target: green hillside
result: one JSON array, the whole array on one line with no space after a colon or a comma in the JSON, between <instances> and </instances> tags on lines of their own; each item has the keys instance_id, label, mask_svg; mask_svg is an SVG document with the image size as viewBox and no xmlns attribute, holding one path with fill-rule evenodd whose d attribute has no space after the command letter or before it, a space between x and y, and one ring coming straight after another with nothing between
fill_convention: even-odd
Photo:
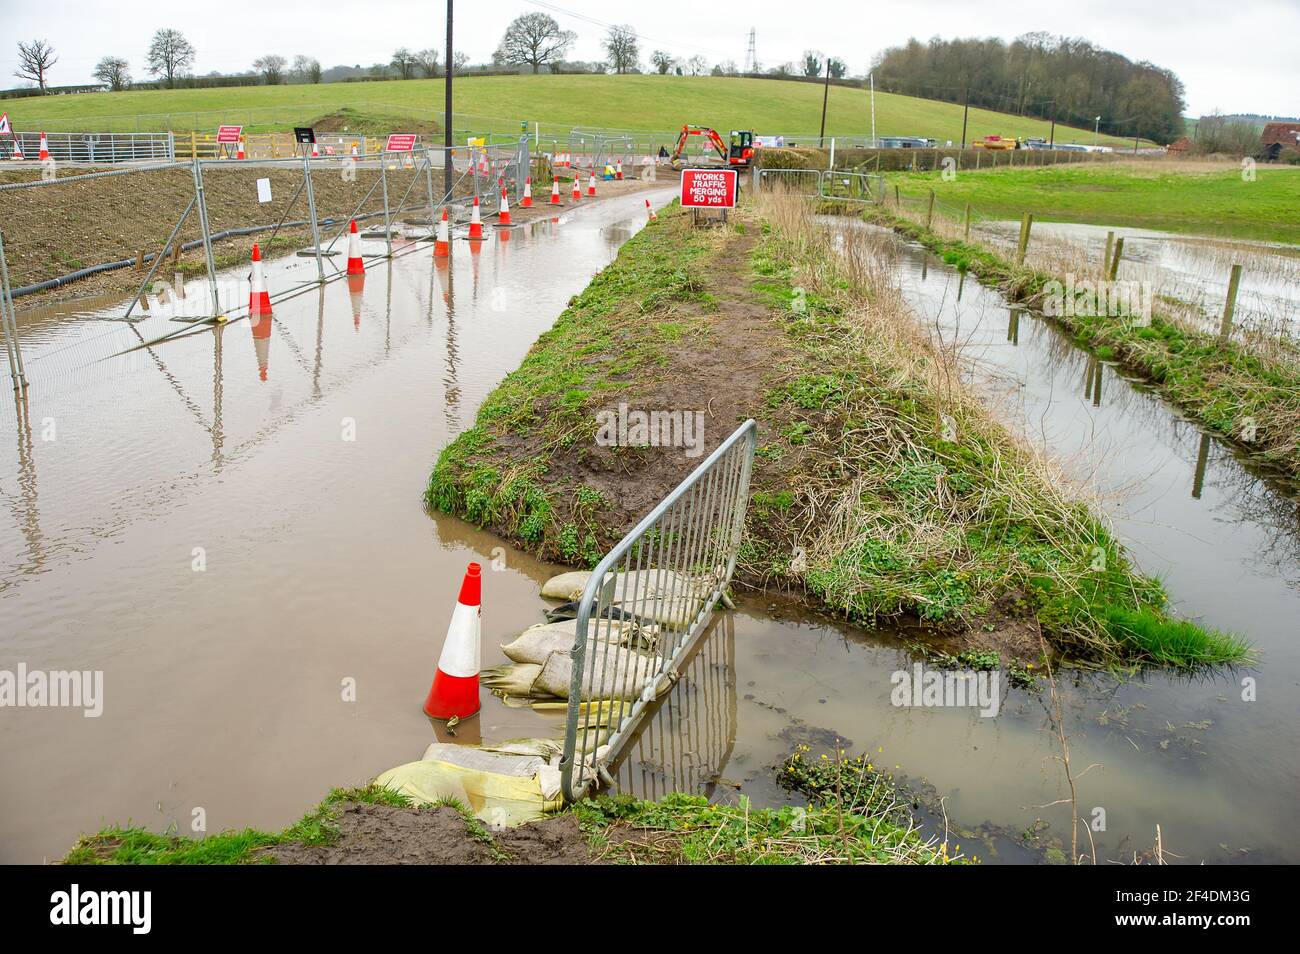
<instances>
[{"instance_id":1,"label":"green hillside","mask_svg":"<svg viewBox=\"0 0 1300 954\"><path fill-rule=\"evenodd\" d=\"M723 131L750 127L760 134L817 135L823 87L812 83L738 78L626 75L461 77L455 85L458 130L518 132L521 120L542 123L542 137L565 137L573 126L662 131L678 129L684 123L711 125ZM92 93L20 99L5 103L15 127L22 130L152 131L162 129L209 132L221 123L244 124L250 132L289 128L347 109L355 131L381 133L406 120L428 130L441 119L443 80L400 81ZM963 110L959 105L877 92L876 122L879 135L916 135L960 142ZM870 104L867 90L831 86L826 135L862 136L871 134ZM972 108L967 135L970 141L988 134L1047 137L1049 123ZM1057 142L1093 142L1092 131L1057 126ZM1103 136L1099 142L1112 145L1124 142Z\"/></svg>"}]
</instances>

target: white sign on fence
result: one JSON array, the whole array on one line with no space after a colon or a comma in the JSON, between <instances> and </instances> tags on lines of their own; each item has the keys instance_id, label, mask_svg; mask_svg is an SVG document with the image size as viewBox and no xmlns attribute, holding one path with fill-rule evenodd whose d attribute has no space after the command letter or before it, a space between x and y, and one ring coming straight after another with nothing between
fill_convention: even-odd
<instances>
[{"instance_id":1,"label":"white sign on fence","mask_svg":"<svg viewBox=\"0 0 1300 954\"><path fill-rule=\"evenodd\" d=\"M269 178L258 178L256 181L258 200L263 205L272 201L271 182Z\"/></svg>"}]
</instances>

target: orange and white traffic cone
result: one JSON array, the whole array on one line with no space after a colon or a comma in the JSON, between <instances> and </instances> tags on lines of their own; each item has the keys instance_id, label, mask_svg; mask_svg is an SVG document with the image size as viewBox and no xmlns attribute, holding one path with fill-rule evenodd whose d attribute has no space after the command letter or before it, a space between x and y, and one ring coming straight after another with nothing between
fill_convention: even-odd
<instances>
[{"instance_id":1,"label":"orange and white traffic cone","mask_svg":"<svg viewBox=\"0 0 1300 954\"><path fill-rule=\"evenodd\" d=\"M17 161L25 160L22 151L21 134L15 132L14 137L14 147L12 156L12 160Z\"/></svg>"},{"instance_id":2,"label":"orange and white traffic cone","mask_svg":"<svg viewBox=\"0 0 1300 954\"><path fill-rule=\"evenodd\" d=\"M481 240L484 238L481 220L479 198L475 196L473 202L468 238L473 241Z\"/></svg>"},{"instance_id":3,"label":"orange and white traffic cone","mask_svg":"<svg viewBox=\"0 0 1300 954\"><path fill-rule=\"evenodd\" d=\"M532 206L531 182L531 177L527 177L525 183L520 205L524 208L528 208Z\"/></svg>"},{"instance_id":4,"label":"orange and white traffic cone","mask_svg":"<svg viewBox=\"0 0 1300 954\"><path fill-rule=\"evenodd\" d=\"M311 158L319 158L319 149L317 143L313 142L312 147Z\"/></svg>"},{"instance_id":5,"label":"orange and white traffic cone","mask_svg":"<svg viewBox=\"0 0 1300 954\"><path fill-rule=\"evenodd\" d=\"M50 158L46 133L42 132L41 134L38 157L39 161L44 162Z\"/></svg>"},{"instance_id":6,"label":"orange and white traffic cone","mask_svg":"<svg viewBox=\"0 0 1300 954\"><path fill-rule=\"evenodd\" d=\"M446 720L453 718L464 719L480 711L479 686L481 627L481 566L477 563L469 563L438 661L432 685L423 707L425 714L435 719Z\"/></svg>"},{"instance_id":7,"label":"orange and white traffic cone","mask_svg":"<svg viewBox=\"0 0 1300 954\"><path fill-rule=\"evenodd\" d=\"M434 258L449 258L450 248L448 211L444 208L437 229L434 251Z\"/></svg>"},{"instance_id":8,"label":"orange and white traffic cone","mask_svg":"<svg viewBox=\"0 0 1300 954\"><path fill-rule=\"evenodd\" d=\"M577 174L575 173L573 177L573 182L572 199L575 203L580 201L582 196L580 182Z\"/></svg>"},{"instance_id":9,"label":"orange and white traffic cone","mask_svg":"<svg viewBox=\"0 0 1300 954\"><path fill-rule=\"evenodd\" d=\"M615 176L616 180L622 180L624 179L621 160L616 162L615 172Z\"/></svg>"},{"instance_id":10,"label":"orange and white traffic cone","mask_svg":"<svg viewBox=\"0 0 1300 954\"><path fill-rule=\"evenodd\" d=\"M245 153L245 140L241 134L238 141L236 158L239 160L243 160L246 158Z\"/></svg>"},{"instance_id":11,"label":"orange and white traffic cone","mask_svg":"<svg viewBox=\"0 0 1300 954\"><path fill-rule=\"evenodd\" d=\"M504 226L509 226L511 223L511 218L507 194L505 190L502 190L500 196L500 205L498 217L498 224Z\"/></svg>"},{"instance_id":12,"label":"orange and white traffic cone","mask_svg":"<svg viewBox=\"0 0 1300 954\"><path fill-rule=\"evenodd\" d=\"M561 204L559 183L558 179L553 179L550 204L557 206Z\"/></svg>"},{"instance_id":13,"label":"orange and white traffic cone","mask_svg":"<svg viewBox=\"0 0 1300 954\"><path fill-rule=\"evenodd\" d=\"M596 185L596 179L594 172L589 175L587 191L587 196L597 196Z\"/></svg>"},{"instance_id":14,"label":"orange and white traffic cone","mask_svg":"<svg viewBox=\"0 0 1300 954\"><path fill-rule=\"evenodd\" d=\"M653 221L657 220L657 215L651 206L648 197L645 201L646 208L648 216L648 221Z\"/></svg>"},{"instance_id":15,"label":"orange and white traffic cone","mask_svg":"<svg viewBox=\"0 0 1300 954\"><path fill-rule=\"evenodd\" d=\"M349 230L348 254L346 274L351 275L364 274L365 270L361 252L357 223L352 219Z\"/></svg>"},{"instance_id":16,"label":"orange and white traffic cone","mask_svg":"<svg viewBox=\"0 0 1300 954\"><path fill-rule=\"evenodd\" d=\"M259 246L255 243L252 247L249 312L251 316L263 315L270 315L272 310L268 292L266 288Z\"/></svg>"}]
</instances>

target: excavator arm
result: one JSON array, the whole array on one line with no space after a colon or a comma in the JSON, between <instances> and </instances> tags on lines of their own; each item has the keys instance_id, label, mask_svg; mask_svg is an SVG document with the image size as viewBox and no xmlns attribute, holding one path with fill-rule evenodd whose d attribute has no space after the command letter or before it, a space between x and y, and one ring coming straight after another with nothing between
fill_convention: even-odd
<instances>
[{"instance_id":1,"label":"excavator arm","mask_svg":"<svg viewBox=\"0 0 1300 954\"><path fill-rule=\"evenodd\" d=\"M729 160L729 155L728 149L717 132L711 128L687 124L683 126L670 160L672 168L678 168L691 136L704 136L725 163Z\"/></svg>"}]
</instances>

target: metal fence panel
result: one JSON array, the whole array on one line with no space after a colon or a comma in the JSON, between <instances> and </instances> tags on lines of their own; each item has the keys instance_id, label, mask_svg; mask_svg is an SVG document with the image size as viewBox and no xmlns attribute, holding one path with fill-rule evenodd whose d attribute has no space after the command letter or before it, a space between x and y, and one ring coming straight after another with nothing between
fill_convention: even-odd
<instances>
[{"instance_id":1,"label":"metal fence panel","mask_svg":"<svg viewBox=\"0 0 1300 954\"><path fill-rule=\"evenodd\" d=\"M571 801L582 797L599 783L613 784L609 769L648 706L677 683L679 664L706 628L716 603L723 598L734 569L745 520L757 425L749 419L730 436L606 555L593 572L579 605L562 766L563 792Z\"/></svg>"}]
</instances>

